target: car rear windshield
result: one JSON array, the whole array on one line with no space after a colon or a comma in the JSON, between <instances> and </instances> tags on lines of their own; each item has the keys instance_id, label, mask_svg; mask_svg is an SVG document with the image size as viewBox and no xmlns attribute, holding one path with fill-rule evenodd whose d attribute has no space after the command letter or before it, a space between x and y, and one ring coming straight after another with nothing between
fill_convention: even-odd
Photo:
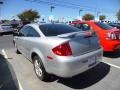
<instances>
[{"instance_id":1,"label":"car rear windshield","mask_svg":"<svg viewBox=\"0 0 120 90\"><path fill-rule=\"evenodd\" d=\"M79 29L69 25L59 24L42 24L44 25L40 25L39 27L42 32L45 36L56 36L62 34L74 32L76 32L81 31Z\"/></svg>"},{"instance_id":2,"label":"car rear windshield","mask_svg":"<svg viewBox=\"0 0 120 90\"><path fill-rule=\"evenodd\" d=\"M103 29L109 30L107 29L112 29L113 27L104 23L100 22L96 22L97 25Z\"/></svg>"}]
</instances>

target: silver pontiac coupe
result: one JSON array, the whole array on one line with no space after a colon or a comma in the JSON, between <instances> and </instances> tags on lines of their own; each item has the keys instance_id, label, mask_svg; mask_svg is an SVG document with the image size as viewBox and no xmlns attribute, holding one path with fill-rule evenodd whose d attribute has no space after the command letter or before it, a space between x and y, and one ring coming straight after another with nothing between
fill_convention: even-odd
<instances>
[{"instance_id":1,"label":"silver pontiac coupe","mask_svg":"<svg viewBox=\"0 0 120 90\"><path fill-rule=\"evenodd\" d=\"M92 68L99 64L102 58L103 51L99 43L99 41L97 35L95 35L87 31L80 31L80 29L78 29L72 26L63 24L40 24L42 25L36 24L30 24L26 25L16 34L14 38L14 42L16 50L17 53L21 53L28 59L32 62L33 62L35 72L39 79L43 81L49 79L47 78L51 75L54 75L66 78L68 77L72 77L88 70L91 68Z\"/></svg>"}]
</instances>

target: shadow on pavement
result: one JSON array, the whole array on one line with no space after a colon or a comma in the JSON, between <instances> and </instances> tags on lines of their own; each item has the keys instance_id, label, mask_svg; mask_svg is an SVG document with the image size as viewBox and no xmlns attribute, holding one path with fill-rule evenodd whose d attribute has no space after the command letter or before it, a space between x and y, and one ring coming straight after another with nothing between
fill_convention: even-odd
<instances>
[{"instance_id":1,"label":"shadow on pavement","mask_svg":"<svg viewBox=\"0 0 120 90\"><path fill-rule=\"evenodd\" d=\"M120 51L116 51L118 52L104 52L103 56L105 57L112 58L119 58L120 56Z\"/></svg>"},{"instance_id":2,"label":"shadow on pavement","mask_svg":"<svg viewBox=\"0 0 120 90\"><path fill-rule=\"evenodd\" d=\"M65 85L71 88L76 89L83 89L89 87L94 84L98 82L104 78L109 72L110 70L110 66L104 63L100 63L100 64L93 68L77 76L70 78L65 79L61 78L57 81L57 82Z\"/></svg>"},{"instance_id":3,"label":"shadow on pavement","mask_svg":"<svg viewBox=\"0 0 120 90\"><path fill-rule=\"evenodd\" d=\"M18 82L14 71L13 70L13 69L9 62L7 62L7 61L0 53L0 90L19 90Z\"/></svg>"}]
</instances>

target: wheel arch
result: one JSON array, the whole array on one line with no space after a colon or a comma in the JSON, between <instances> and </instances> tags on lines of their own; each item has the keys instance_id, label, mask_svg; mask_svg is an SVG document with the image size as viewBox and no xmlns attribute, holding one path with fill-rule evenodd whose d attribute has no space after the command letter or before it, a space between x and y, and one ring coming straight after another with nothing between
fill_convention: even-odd
<instances>
[{"instance_id":1,"label":"wheel arch","mask_svg":"<svg viewBox=\"0 0 120 90\"><path fill-rule=\"evenodd\" d=\"M46 66L46 61L44 56L40 51L40 50L35 49L31 52L31 56L30 57L32 62L35 62L33 60L34 56L38 56L41 60L45 68Z\"/></svg>"}]
</instances>

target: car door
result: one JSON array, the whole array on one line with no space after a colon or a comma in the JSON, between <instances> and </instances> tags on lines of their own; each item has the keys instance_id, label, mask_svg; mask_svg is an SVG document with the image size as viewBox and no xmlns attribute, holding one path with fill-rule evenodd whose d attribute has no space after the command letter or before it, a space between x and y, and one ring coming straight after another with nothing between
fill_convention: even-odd
<instances>
[{"instance_id":1,"label":"car door","mask_svg":"<svg viewBox=\"0 0 120 90\"><path fill-rule=\"evenodd\" d=\"M27 38L28 31L27 33L28 29L27 31L28 27L26 26L22 28L19 32L19 36L15 37L15 42L18 49L24 56L25 54L25 49L24 48L26 43L27 43L25 39Z\"/></svg>"},{"instance_id":2,"label":"car door","mask_svg":"<svg viewBox=\"0 0 120 90\"><path fill-rule=\"evenodd\" d=\"M31 49L35 48L36 46L36 41L38 41L38 40L40 36L40 35L33 27L29 26L27 28L27 34L25 38L24 39L24 46L23 44L24 48L25 56L30 59L30 55Z\"/></svg>"}]
</instances>

